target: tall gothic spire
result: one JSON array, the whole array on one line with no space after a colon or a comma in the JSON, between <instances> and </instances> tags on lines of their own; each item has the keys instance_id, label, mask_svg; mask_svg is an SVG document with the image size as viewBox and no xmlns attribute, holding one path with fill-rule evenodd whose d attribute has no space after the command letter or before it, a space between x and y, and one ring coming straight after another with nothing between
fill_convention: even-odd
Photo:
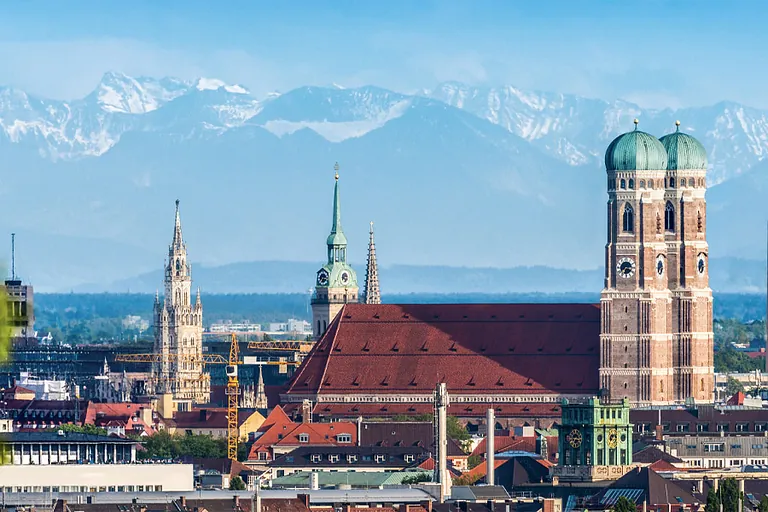
<instances>
[{"instance_id":1,"label":"tall gothic spire","mask_svg":"<svg viewBox=\"0 0 768 512\"><path fill-rule=\"evenodd\" d=\"M175 219L175 223L173 239L173 246L178 247L182 245L183 241L181 225L180 217L179 206L180 201L177 199L175 203L176 204Z\"/></svg>"},{"instance_id":2,"label":"tall gothic spire","mask_svg":"<svg viewBox=\"0 0 768 512\"><path fill-rule=\"evenodd\" d=\"M335 175L334 199L333 204L333 218L331 232L327 239L329 263L336 261L344 262L346 258L346 249L347 241L342 229L340 208L338 163L334 165Z\"/></svg>"},{"instance_id":3,"label":"tall gothic spire","mask_svg":"<svg viewBox=\"0 0 768 512\"><path fill-rule=\"evenodd\" d=\"M259 373L256 392L255 395L255 404L254 404L257 409L264 409L268 407L267 397L266 396L262 370L263 365L259 365Z\"/></svg>"},{"instance_id":4,"label":"tall gothic spire","mask_svg":"<svg viewBox=\"0 0 768 512\"><path fill-rule=\"evenodd\" d=\"M380 304L381 300L378 277L378 273L374 237L373 221L370 221L370 230L366 276L364 292L364 303L369 304Z\"/></svg>"}]
</instances>

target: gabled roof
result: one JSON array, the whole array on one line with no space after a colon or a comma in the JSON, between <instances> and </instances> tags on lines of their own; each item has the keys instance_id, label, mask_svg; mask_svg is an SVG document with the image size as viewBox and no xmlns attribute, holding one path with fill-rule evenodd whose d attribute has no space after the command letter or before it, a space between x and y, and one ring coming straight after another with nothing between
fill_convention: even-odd
<instances>
[{"instance_id":1,"label":"gabled roof","mask_svg":"<svg viewBox=\"0 0 768 512\"><path fill-rule=\"evenodd\" d=\"M432 453L436 453L433 422L386 421L363 421L360 426L360 446L419 446L429 449ZM448 449L447 456L452 457L467 456L453 438L448 440Z\"/></svg>"},{"instance_id":2,"label":"gabled roof","mask_svg":"<svg viewBox=\"0 0 768 512\"><path fill-rule=\"evenodd\" d=\"M654 446L646 446L633 454L632 458L634 462L641 463L652 464L658 461L664 461L671 464L682 463L683 460L661 450Z\"/></svg>"},{"instance_id":3,"label":"gabled roof","mask_svg":"<svg viewBox=\"0 0 768 512\"><path fill-rule=\"evenodd\" d=\"M148 407L146 404L126 403L99 403L89 402L87 406L84 421L88 424L106 423L112 420L119 420L126 421L130 418L140 414L141 409Z\"/></svg>"},{"instance_id":4,"label":"gabled roof","mask_svg":"<svg viewBox=\"0 0 768 512\"><path fill-rule=\"evenodd\" d=\"M525 452L536 453L536 437L510 436L494 436L494 453L498 454L509 451L521 451ZM548 457L553 461L558 451L558 436L546 436ZM484 437L473 451L471 455L485 456L486 452L487 441Z\"/></svg>"},{"instance_id":5,"label":"gabled roof","mask_svg":"<svg viewBox=\"0 0 768 512\"><path fill-rule=\"evenodd\" d=\"M700 503L699 499L673 481L665 479L647 467L640 467L629 472L592 498L602 506L612 507L621 496L630 497L626 494L631 491L633 500L638 504L645 501L650 508L671 503L675 504L682 503L689 504Z\"/></svg>"},{"instance_id":6,"label":"gabled roof","mask_svg":"<svg viewBox=\"0 0 768 512\"><path fill-rule=\"evenodd\" d=\"M408 394L432 393L437 383L445 381L451 393L504 393L527 394L548 393L589 395L598 392L600 308L593 304L426 304L408 305L376 304L346 304L288 384L288 395L389 393Z\"/></svg>"},{"instance_id":7,"label":"gabled roof","mask_svg":"<svg viewBox=\"0 0 768 512\"><path fill-rule=\"evenodd\" d=\"M349 434L352 440L346 445L356 444L357 440L357 428L355 424L346 422L334 422L332 423L302 423L298 424L289 432L283 435L284 436L272 445L277 446L322 445L333 445L337 444L337 436L341 434ZM300 436L305 435L309 438L307 442L300 442Z\"/></svg>"}]
</instances>

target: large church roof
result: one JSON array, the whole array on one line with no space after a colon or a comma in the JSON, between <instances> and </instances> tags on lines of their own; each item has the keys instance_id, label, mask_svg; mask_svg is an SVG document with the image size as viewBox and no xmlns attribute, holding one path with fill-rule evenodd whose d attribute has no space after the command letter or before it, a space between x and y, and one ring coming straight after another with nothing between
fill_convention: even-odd
<instances>
[{"instance_id":1,"label":"large church roof","mask_svg":"<svg viewBox=\"0 0 768 512\"><path fill-rule=\"evenodd\" d=\"M450 394L566 394L593 395L598 392L600 305L588 304L426 304L412 305L346 304L288 384L288 395L327 394L431 394L438 382L446 382Z\"/></svg>"}]
</instances>

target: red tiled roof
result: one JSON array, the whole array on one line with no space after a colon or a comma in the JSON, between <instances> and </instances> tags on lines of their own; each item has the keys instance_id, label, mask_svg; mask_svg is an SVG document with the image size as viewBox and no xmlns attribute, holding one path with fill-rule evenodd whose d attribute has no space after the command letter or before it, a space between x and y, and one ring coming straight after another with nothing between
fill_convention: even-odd
<instances>
[{"instance_id":1,"label":"red tiled roof","mask_svg":"<svg viewBox=\"0 0 768 512\"><path fill-rule=\"evenodd\" d=\"M495 408L497 417L537 420L542 424L547 426L560 419L561 415L560 405L555 403L545 404L536 403L520 404L454 403L449 405L448 414L454 416L462 418L475 417L484 418L488 408ZM349 403L345 404L319 403L313 407L313 416L329 418L356 418L360 416L368 418L382 417L386 418L400 415L413 416L434 413L433 405L429 403L408 404L396 403ZM287 404L285 410L299 408L301 404Z\"/></svg>"},{"instance_id":2,"label":"red tiled roof","mask_svg":"<svg viewBox=\"0 0 768 512\"><path fill-rule=\"evenodd\" d=\"M523 451L536 453L536 437L531 436L527 437L517 436L494 436L494 453L500 453L508 451ZM549 457L553 459L558 450L558 436L546 436L547 446ZM486 440L484 437L473 451L472 455L484 456L486 452Z\"/></svg>"},{"instance_id":3,"label":"red tiled roof","mask_svg":"<svg viewBox=\"0 0 768 512\"><path fill-rule=\"evenodd\" d=\"M228 425L227 420L227 409L200 409L191 411L180 411L175 413L174 418L177 429L226 429Z\"/></svg>"},{"instance_id":4,"label":"red tiled roof","mask_svg":"<svg viewBox=\"0 0 768 512\"><path fill-rule=\"evenodd\" d=\"M125 403L99 403L89 402L87 406L85 417L85 423L94 425L98 422L107 422L111 420L119 420L126 421L130 418L139 415L141 409L147 407L145 404Z\"/></svg>"},{"instance_id":5,"label":"red tiled roof","mask_svg":"<svg viewBox=\"0 0 768 512\"><path fill-rule=\"evenodd\" d=\"M600 308L593 304L440 304L390 305L346 304L288 384L287 394L431 393L438 382L445 382L452 393L508 393L523 394L544 393L595 394L598 390Z\"/></svg>"},{"instance_id":6,"label":"red tiled roof","mask_svg":"<svg viewBox=\"0 0 768 512\"><path fill-rule=\"evenodd\" d=\"M671 471L681 471L677 467L670 463L664 460L659 460L649 465L652 470L656 472Z\"/></svg>"},{"instance_id":7,"label":"red tiled roof","mask_svg":"<svg viewBox=\"0 0 768 512\"><path fill-rule=\"evenodd\" d=\"M727 400L727 405L744 405L745 396L744 392L740 391L739 391Z\"/></svg>"}]
</instances>

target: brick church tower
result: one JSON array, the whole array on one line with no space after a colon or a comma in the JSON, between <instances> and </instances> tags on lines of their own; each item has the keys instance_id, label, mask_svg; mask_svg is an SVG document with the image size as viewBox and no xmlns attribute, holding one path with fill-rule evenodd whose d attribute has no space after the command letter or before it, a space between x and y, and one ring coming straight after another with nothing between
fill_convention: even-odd
<instances>
[{"instance_id":1,"label":"brick church tower","mask_svg":"<svg viewBox=\"0 0 768 512\"><path fill-rule=\"evenodd\" d=\"M601 341L600 387L612 399L629 398L634 406L680 402L690 397L706 402L713 399L713 373L712 294L708 287L707 246L705 236L705 186L706 154L700 143L688 135L677 132L659 139L637 129L637 119L635 130L617 137L608 147L605 158L608 193L608 241L606 247L605 287L601 295Z\"/></svg>"},{"instance_id":2,"label":"brick church tower","mask_svg":"<svg viewBox=\"0 0 768 512\"><path fill-rule=\"evenodd\" d=\"M714 400L713 327L713 298L708 279L708 245L706 239L706 178L707 158L705 148L694 138L680 131L678 121L676 131L660 139L669 157L665 182L664 227L668 258L668 285L672 295L672 351L674 374L675 401L684 401L691 396L698 402Z\"/></svg>"}]
</instances>

